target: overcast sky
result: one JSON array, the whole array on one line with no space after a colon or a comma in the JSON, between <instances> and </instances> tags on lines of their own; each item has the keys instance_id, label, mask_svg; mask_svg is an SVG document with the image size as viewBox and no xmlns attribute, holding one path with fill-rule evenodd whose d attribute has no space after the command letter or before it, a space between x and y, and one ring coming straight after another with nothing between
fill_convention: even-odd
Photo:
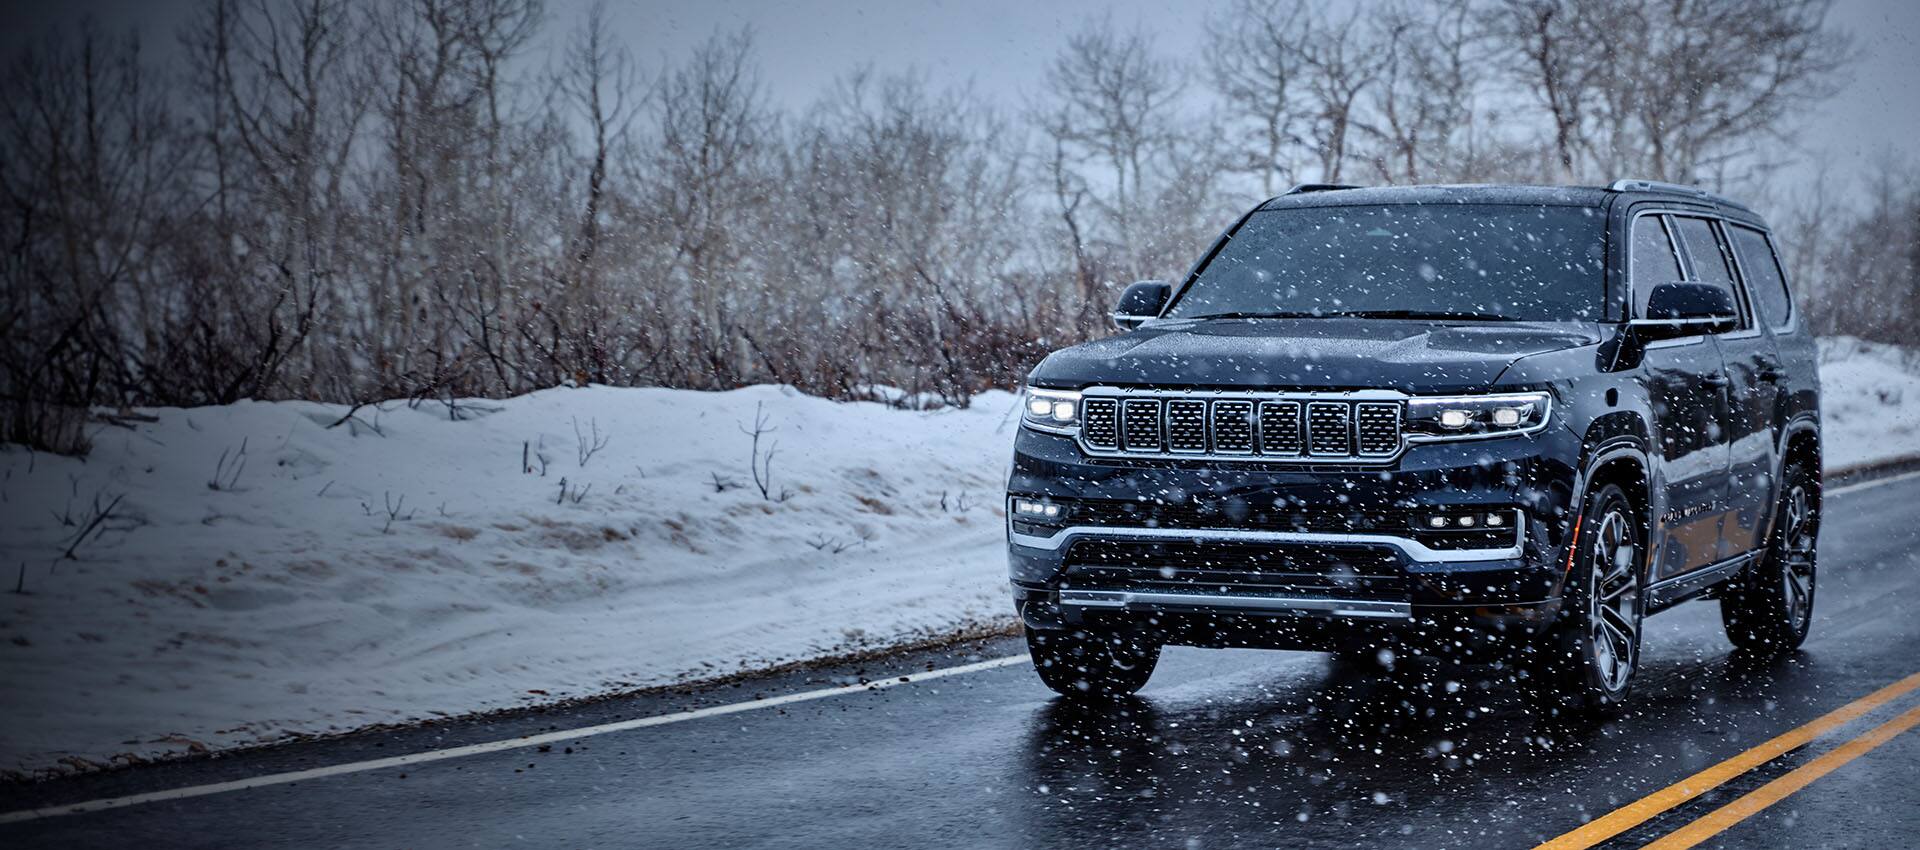
<instances>
[{"instance_id":1,"label":"overcast sky","mask_svg":"<svg viewBox=\"0 0 1920 850\"><path fill-rule=\"evenodd\" d=\"M1157 36L1166 55L1191 54L1201 44L1203 12L1218 3L1169 0L783 0L616 0L609 4L617 33L649 68L678 57L714 32L750 25L757 31L758 53L771 95L781 104L804 107L838 75L866 62L883 71L920 68L937 83L971 84L981 95L1016 107L1038 88L1045 66L1068 35L1090 17L1109 13L1121 28L1138 26ZM1798 180L1808 180L1822 162L1840 179L1853 178L1888 151L1920 157L1920 0L1839 0L1831 22L1854 35L1859 52L1850 87L1805 119L1801 136L1808 153L1792 169ZM166 51L192 3L167 0L69 0L53 4L0 0L7 5L9 21L35 25L5 27L4 46L11 52L49 21L69 20L90 13L104 21L141 29L159 54ZM551 0L548 38L561 38L591 0Z\"/></svg>"}]
</instances>

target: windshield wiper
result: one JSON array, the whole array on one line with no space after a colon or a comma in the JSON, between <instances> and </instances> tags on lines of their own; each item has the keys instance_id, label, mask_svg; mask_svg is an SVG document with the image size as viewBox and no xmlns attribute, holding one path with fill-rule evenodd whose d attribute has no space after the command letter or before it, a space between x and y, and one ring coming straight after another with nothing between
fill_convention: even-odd
<instances>
[{"instance_id":1,"label":"windshield wiper","mask_svg":"<svg viewBox=\"0 0 1920 850\"><path fill-rule=\"evenodd\" d=\"M1459 310L1355 310L1326 313L1321 315L1332 317L1423 320L1438 320L1455 319L1497 321L1521 321L1517 318L1498 314Z\"/></svg>"},{"instance_id":2,"label":"windshield wiper","mask_svg":"<svg viewBox=\"0 0 1920 850\"><path fill-rule=\"evenodd\" d=\"M1253 312L1229 312L1182 317L1196 320L1215 319L1297 318L1317 318L1326 314L1299 312Z\"/></svg>"}]
</instances>

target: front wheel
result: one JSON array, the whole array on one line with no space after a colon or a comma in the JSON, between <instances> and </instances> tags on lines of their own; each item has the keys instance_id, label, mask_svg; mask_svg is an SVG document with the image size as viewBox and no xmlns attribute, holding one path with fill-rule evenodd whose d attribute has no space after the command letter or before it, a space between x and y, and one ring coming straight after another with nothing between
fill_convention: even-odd
<instances>
[{"instance_id":1,"label":"front wheel","mask_svg":"<svg viewBox=\"0 0 1920 850\"><path fill-rule=\"evenodd\" d=\"M1643 532L1633 506L1619 486L1609 484L1591 497L1578 521L1572 567L1565 584L1563 617L1537 666L1544 694L1553 705L1580 714L1604 714L1617 710L1627 698L1638 663L1643 612Z\"/></svg>"},{"instance_id":2,"label":"front wheel","mask_svg":"<svg viewBox=\"0 0 1920 850\"><path fill-rule=\"evenodd\" d=\"M1065 630L1026 630L1026 639L1034 666L1043 683L1056 692L1069 697L1095 697L1110 698L1130 695L1142 688L1152 674L1160 653L1159 643L1144 635L1121 630L1076 628Z\"/></svg>"},{"instance_id":3,"label":"front wheel","mask_svg":"<svg viewBox=\"0 0 1920 850\"><path fill-rule=\"evenodd\" d=\"M1738 648L1755 652L1784 653L1799 647L1809 633L1815 588L1818 517L1817 485L1806 466L1796 462L1786 469L1781 503L1777 506L1773 534L1763 558L1750 566L1744 575L1730 583L1721 596L1722 618L1730 641Z\"/></svg>"}]
</instances>

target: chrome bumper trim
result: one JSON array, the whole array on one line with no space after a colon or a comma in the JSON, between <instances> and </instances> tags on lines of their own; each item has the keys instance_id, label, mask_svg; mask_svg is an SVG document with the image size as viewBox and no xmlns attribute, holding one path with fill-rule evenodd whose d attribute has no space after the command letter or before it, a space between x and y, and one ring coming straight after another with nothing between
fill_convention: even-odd
<instances>
[{"instance_id":1,"label":"chrome bumper trim","mask_svg":"<svg viewBox=\"0 0 1920 850\"><path fill-rule=\"evenodd\" d=\"M1083 590L1062 589L1059 593L1059 604L1064 607L1072 607L1125 610L1137 607L1216 610L1232 610L1273 613L1324 613L1342 617L1392 619L1411 619L1412 607L1410 603L1385 601L1220 595L1156 592Z\"/></svg>"},{"instance_id":2,"label":"chrome bumper trim","mask_svg":"<svg viewBox=\"0 0 1920 850\"><path fill-rule=\"evenodd\" d=\"M1355 545L1382 545L1395 547L1410 559L1419 562L1473 562L1516 559L1522 556L1525 528L1525 523L1517 523L1512 546L1489 549L1435 550L1411 538L1393 535L1327 532L1294 532L1227 529L1189 529L1098 526L1076 526L1063 529L1050 536L1025 535L1009 530L1009 541L1014 545L1051 551L1060 549L1073 539L1080 537L1121 539L1188 541L1219 541L1288 544Z\"/></svg>"}]
</instances>

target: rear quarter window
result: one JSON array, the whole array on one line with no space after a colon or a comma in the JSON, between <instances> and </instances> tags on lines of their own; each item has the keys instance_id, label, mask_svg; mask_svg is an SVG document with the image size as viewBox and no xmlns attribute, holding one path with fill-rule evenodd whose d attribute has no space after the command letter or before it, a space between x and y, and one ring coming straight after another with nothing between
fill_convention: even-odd
<instances>
[{"instance_id":1,"label":"rear quarter window","mask_svg":"<svg viewBox=\"0 0 1920 850\"><path fill-rule=\"evenodd\" d=\"M1792 315L1792 300L1786 284L1785 277L1769 239L1764 233L1750 228L1734 225L1728 228L1749 288L1760 308L1761 318L1773 327L1782 327L1788 324Z\"/></svg>"}]
</instances>

